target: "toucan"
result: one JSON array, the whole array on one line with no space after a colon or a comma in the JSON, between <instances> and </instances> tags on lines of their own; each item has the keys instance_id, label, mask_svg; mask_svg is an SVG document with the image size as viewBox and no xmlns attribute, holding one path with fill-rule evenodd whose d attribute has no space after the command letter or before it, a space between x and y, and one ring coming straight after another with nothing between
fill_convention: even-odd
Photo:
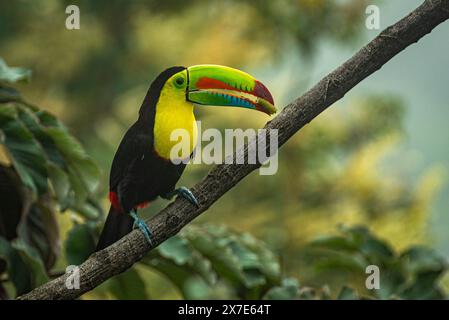
<instances>
[{"instance_id":1,"label":"toucan","mask_svg":"<svg viewBox=\"0 0 449 320\"><path fill-rule=\"evenodd\" d=\"M241 107L260 111L270 115L276 112L272 95L264 84L245 72L233 68L217 65L196 65L187 68L179 66L170 67L157 76L150 86L140 108L138 119L128 130L124 136L114 157L110 173L109 194L111 205L105 224L97 245L97 251L109 246L137 227L142 231L147 240L151 245L151 231L147 225L137 214L137 210L144 207L158 197L169 199L177 195L184 197L194 205L199 206L198 201L190 190L184 187L175 188L184 170L186 161L174 161L171 151L174 145L179 142L171 140L171 133L177 129L185 129L189 134L189 151L192 155L197 142L197 127L194 114L194 105L233 107Z\"/></svg>"}]
</instances>

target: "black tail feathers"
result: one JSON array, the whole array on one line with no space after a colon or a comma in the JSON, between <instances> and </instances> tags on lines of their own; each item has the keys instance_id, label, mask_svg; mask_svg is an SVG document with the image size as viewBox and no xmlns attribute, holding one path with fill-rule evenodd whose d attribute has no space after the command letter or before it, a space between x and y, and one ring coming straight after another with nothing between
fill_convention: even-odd
<instances>
[{"instance_id":1,"label":"black tail feathers","mask_svg":"<svg viewBox=\"0 0 449 320\"><path fill-rule=\"evenodd\" d=\"M121 212L115 209L111 206L104 226L101 234L95 251L101 250L107 247L113 243L117 241L127 234L133 229L133 225L134 221L132 217L127 213Z\"/></svg>"}]
</instances>

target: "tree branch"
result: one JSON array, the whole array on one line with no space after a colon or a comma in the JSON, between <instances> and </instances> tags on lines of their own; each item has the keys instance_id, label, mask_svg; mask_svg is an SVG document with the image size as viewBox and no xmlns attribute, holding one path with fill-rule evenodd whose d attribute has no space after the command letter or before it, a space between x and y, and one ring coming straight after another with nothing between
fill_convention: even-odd
<instances>
[{"instance_id":1,"label":"tree branch","mask_svg":"<svg viewBox=\"0 0 449 320\"><path fill-rule=\"evenodd\" d=\"M69 275L66 274L43 285L18 298L21 299L73 299L94 288L106 280L124 271L141 259L150 250L177 233L182 228L207 209L238 182L254 170L260 167L260 164L223 164L213 168L204 179L192 189L201 206L196 208L183 199L179 198L149 220L148 224L153 232L153 246L149 245L140 231L135 230L111 246L94 254L80 266L80 289L67 289L65 283ZM324 78L310 90L284 108L282 112L266 125L266 129L278 129L279 147L283 144L294 134L332 104L341 98L351 89L364 79L382 67L385 63L412 43L416 42L438 25L449 18L449 0L427 0L423 4L397 23L389 27L343 64ZM242 149L237 151L235 156L247 158L248 144ZM270 150L268 140L266 150ZM259 135L258 139L265 138Z\"/></svg>"}]
</instances>

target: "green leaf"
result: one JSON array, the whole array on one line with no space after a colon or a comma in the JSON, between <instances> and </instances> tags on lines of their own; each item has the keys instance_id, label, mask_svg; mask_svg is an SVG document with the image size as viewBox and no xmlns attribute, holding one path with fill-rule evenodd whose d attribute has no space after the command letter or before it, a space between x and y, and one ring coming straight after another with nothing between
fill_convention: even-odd
<instances>
[{"instance_id":1,"label":"green leaf","mask_svg":"<svg viewBox=\"0 0 449 320\"><path fill-rule=\"evenodd\" d=\"M217 284L217 276L221 277L222 283L226 283L235 289L242 298L260 298L261 292L265 292L263 287L279 283L280 267L275 255L260 242L249 235L234 232L225 227L210 225L202 226L188 226L178 235L172 238L160 246L149 255L143 259L144 263L158 270L170 279L180 290L186 298L192 298L198 295L192 295L191 288L198 285L202 288L206 285L212 286ZM214 291L205 290L210 293Z\"/></svg>"},{"instance_id":2,"label":"green leaf","mask_svg":"<svg viewBox=\"0 0 449 320\"><path fill-rule=\"evenodd\" d=\"M393 258L388 264L378 266L380 269L381 285L379 290L375 290L375 296L381 299L388 299L397 294L406 283L408 274L403 271L402 265Z\"/></svg>"},{"instance_id":3,"label":"green leaf","mask_svg":"<svg viewBox=\"0 0 449 320\"><path fill-rule=\"evenodd\" d=\"M34 138L38 141L45 152L47 159L56 165L62 168L65 168L66 164L63 157L57 148L57 147L53 140L48 134L46 128L41 125L38 117L27 107L23 106L18 106L18 112L19 118L22 122L33 135Z\"/></svg>"},{"instance_id":4,"label":"green leaf","mask_svg":"<svg viewBox=\"0 0 449 320\"><path fill-rule=\"evenodd\" d=\"M13 249L12 244L2 237L0 237L0 256L6 263L9 277L14 285L17 295L20 295L30 291L33 287L33 282L31 274L28 266L24 262L16 250Z\"/></svg>"},{"instance_id":5,"label":"green leaf","mask_svg":"<svg viewBox=\"0 0 449 320\"><path fill-rule=\"evenodd\" d=\"M93 194L97 190L99 183L100 171L96 164L89 158L84 158L86 159L81 159L75 163L70 165L76 168L89 194Z\"/></svg>"},{"instance_id":6,"label":"green leaf","mask_svg":"<svg viewBox=\"0 0 449 320\"><path fill-rule=\"evenodd\" d=\"M22 220L18 227L19 238L26 240L26 243L36 250L40 258L48 270L53 266L60 251L59 226L55 216L54 205L49 196L39 197L38 202L33 203L30 209Z\"/></svg>"},{"instance_id":7,"label":"green leaf","mask_svg":"<svg viewBox=\"0 0 449 320\"><path fill-rule=\"evenodd\" d=\"M183 238L179 237L172 237L163 243L159 246L158 250L161 256L165 258L170 259L180 266L192 260L192 250L193 249L189 248L187 240Z\"/></svg>"},{"instance_id":8,"label":"green leaf","mask_svg":"<svg viewBox=\"0 0 449 320\"><path fill-rule=\"evenodd\" d=\"M185 235L189 240L192 246L211 261L214 269L221 277L234 284L245 283L242 267L237 257L230 248L226 246L227 239L219 239L222 241L218 241L209 234L199 229L189 228Z\"/></svg>"},{"instance_id":9,"label":"green leaf","mask_svg":"<svg viewBox=\"0 0 449 320\"><path fill-rule=\"evenodd\" d=\"M141 262L157 270L166 276L184 295L187 299L186 292L186 284L191 278L198 277L195 270L188 266L180 266L168 260L162 259L156 257L149 260L145 259Z\"/></svg>"},{"instance_id":10,"label":"green leaf","mask_svg":"<svg viewBox=\"0 0 449 320\"><path fill-rule=\"evenodd\" d=\"M51 162L48 166L48 170L49 178L53 187L54 192L59 203L62 211L66 209L68 204L68 198L71 187L69 179L65 171L53 164Z\"/></svg>"},{"instance_id":11,"label":"green leaf","mask_svg":"<svg viewBox=\"0 0 449 320\"><path fill-rule=\"evenodd\" d=\"M38 142L34 138L32 134L19 119L17 110L14 105L8 104L0 108L0 127L5 137L4 143L11 157L12 162L20 177L23 183L27 186L34 192L40 194L47 192L48 188L46 159L43 150Z\"/></svg>"},{"instance_id":12,"label":"green leaf","mask_svg":"<svg viewBox=\"0 0 449 320\"><path fill-rule=\"evenodd\" d=\"M94 235L93 227L88 224L77 224L69 231L67 239L65 245L65 250L67 262L72 265L78 265L84 262L89 256L95 250L96 242Z\"/></svg>"},{"instance_id":13,"label":"green leaf","mask_svg":"<svg viewBox=\"0 0 449 320\"><path fill-rule=\"evenodd\" d=\"M19 101L21 98L20 94L16 89L8 87L4 87L0 85L0 103L3 103L15 101Z\"/></svg>"},{"instance_id":14,"label":"green leaf","mask_svg":"<svg viewBox=\"0 0 449 320\"><path fill-rule=\"evenodd\" d=\"M416 246L410 248L401 255L400 258L405 264L410 273L418 273L430 271L438 271L442 272L443 270L447 269L447 264L444 258L442 257L433 250L422 246Z\"/></svg>"},{"instance_id":15,"label":"green leaf","mask_svg":"<svg viewBox=\"0 0 449 320\"><path fill-rule=\"evenodd\" d=\"M140 275L135 269L130 269L125 272L111 279L108 283L108 287L110 288L110 292L113 294L116 299L123 300L146 300L148 297L146 291L145 284Z\"/></svg>"},{"instance_id":16,"label":"green leaf","mask_svg":"<svg viewBox=\"0 0 449 320\"><path fill-rule=\"evenodd\" d=\"M85 188L87 193L90 194L94 192L98 186L100 173L99 169L86 153L76 139L69 134L65 129L58 127L48 127L47 131L57 146L59 150L63 155L65 160L69 167L70 174L76 176L79 181L76 182L76 188L79 192L81 188ZM73 180L72 176L71 182Z\"/></svg>"},{"instance_id":17,"label":"green leaf","mask_svg":"<svg viewBox=\"0 0 449 320\"><path fill-rule=\"evenodd\" d=\"M328 271L333 270L331 271L339 270L343 271L356 272L360 274L365 272L365 269L369 264L364 257L356 254L349 254L338 251L333 252L328 252L325 257L320 259L315 263L315 267L319 272Z\"/></svg>"},{"instance_id":18,"label":"green leaf","mask_svg":"<svg viewBox=\"0 0 449 320\"><path fill-rule=\"evenodd\" d=\"M359 298L356 293L355 290L346 286L344 286L341 290L337 298L339 300L358 300Z\"/></svg>"},{"instance_id":19,"label":"green leaf","mask_svg":"<svg viewBox=\"0 0 449 320\"><path fill-rule=\"evenodd\" d=\"M373 260L373 262L382 261L384 261L390 259L394 257L394 253L391 247L386 243L377 239L374 238L370 238L365 241L360 249L360 251Z\"/></svg>"},{"instance_id":20,"label":"green leaf","mask_svg":"<svg viewBox=\"0 0 449 320\"><path fill-rule=\"evenodd\" d=\"M73 193L71 195L71 200L69 201L72 207L76 208L82 206L87 199L88 197L88 191L85 187L80 177L78 176L76 171L71 167L69 167L68 172L68 176Z\"/></svg>"},{"instance_id":21,"label":"green leaf","mask_svg":"<svg viewBox=\"0 0 449 320\"><path fill-rule=\"evenodd\" d=\"M178 235L171 238L162 244L143 259L143 263L156 269L167 276L180 291L188 298L187 285L191 278L200 278L210 285L216 282L216 273L212 270L210 261L202 255L190 245L187 239Z\"/></svg>"},{"instance_id":22,"label":"green leaf","mask_svg":"<svg viewBox=\"0 0 449 320\"><path fill-rule=\"evenodd\" d=\"M262 266L257 255L244 246L241 242L235 240L227 244L237 258L241 266L243 273L243 277L245 286L249 288L266 284L266 278L262 271Z\"/></svg>"},{"instance_id":23,"label":"green leaf","mask_svg":"<svg viewBox=\"0 0 449 320\"><path fill-rule=\"evenodd\" d=\"M21 81L29 81L29 80L31 76L31 71L28 69L16 67L9 67L4 60L0 58L0 83L15 83Z\"/></svg>"},{"instance_id":24,"label":"green leaf","mask_svg":"<svg viewBox=\"0 0 449 320\"><path fill-rule=\"evenodd\" d=\"M416 246L410 248L401 255L400 258L404 265L406 270L409 274L409 278L414 280L399 293L401 297L408 299L442 299L444 298L438 285L438 281L439 279L447 269L447 263L444 258L433 250L422 246Z\"/></svg>"},{"instance_id":25,"label":"green leaf","mask_svg":"<svg viewBox=\"0 0 449 320\"><path fill-rule=\"evenodd\" d=\"M357 249L367 256L376 263L387 260L393 257L394 253L392 249L386 242L379 239L372 234L366 227L362 226L353 226L348 228L342 227L340 228L343 232L346 238L350 239L354 243L358 243Z\"/></svg>"},{"instance_id":26,"label":"green leaf","mask_svg":"<svg viewBox=\"0 0 449 320\"><path fill-rule=\"evenodd\" d=\"M280 265L277 256L268 248L266 244L258 240L249 234L245 233L241 235L240 240L244 243L246 247L254 253L257 258L258 262L258 267L261 271L267 278L267 281L273 283L278 283L280 279L281 275Z\"/></svg>"},{"instance_id":27,"label":"green leaf","mask_svg":"<svg viewBox=\"0 0 449 320\"><path fill-rule=\"evenodd\" d=\"M43 263L38 253L34 248L30 246L20 239L17 239L12 242L12 246L18 253L31 272L32 278L32 288L39 286L45 283L49 280Z\"/></svg>"},{"instance_id":28,"label":"green leaf","mask_svg":"<svg viewBox=\"0 0 449 320\"><path fill-rule=\"evenodd\" d=\"M95 221L98 220L101 215L101 209L91 204L89 198L86 198L86 201L80 204L79 203L71 207L75 210L81 215L87 219L87 220L91 220Z\"/></svg>"},{"instance_id":29,"label":"green leaf","mask_svg":"<svg viewBox=\"0 0 449 320\"><path fill-rule=\"evenodd\" d=\"M298 297L299 291L299 284L297 280L293 278L284 278L280 286L276 286L272 288L267 292L263 298L269 300L290 300L295 299Z\"/></svg>"},{"instance_id":30,"label":"green leaf","mask_svg":"<svg viewBox=\"0 0 449 320\"><path fill-rule=\"evenodd\" d=\"M97 188L99 181L99 172L98 168L75 139L68 132L62 124L51 114L41 111L33 111L25 105L17 104L7 104L0 109L0 126L4 139L4 143L23 182L36 194L42 194L48 192L48 180L52 183L54 193L63 210L70 206L89 219L97 219L100 214L99 210L86 202L93 191Z\"/></svg>"},{"instance_id":31,"label":"green leaf","mask_svg":"<svg viewBox=\"0 0 449 320\"><path fill-rule=\"evenodd\" d=\"M68 130L65 127L55 116L48 112L44 110L39 110L39 109L35 111L36 116L39 118L41 124L46 127L54 127L59 128L64 130Z\"/></svg>"},{"instance_id":32,"label":"green leaf","mask_svg":"<svg viewBox=\"0 0 449 320\"><path fill-rule=\"evenodd\" d=\"M337 250L341 250L354 252L358 249L358 245L351 239L346 238L339 236L322 236L313 240L311 243L312 246L320 247L328 249Z\"/></svg>"},{"instance_id":33,"label":"green leaf","mask_svg":"<svg viewBox=\"0 0 449 320\"><path fill-rule=\"evenodd\" d=\"M208 299L213 292L213 288L205 282L202 278L196 277L189 277L185 283L183 287L183 294L185 298L185 299L189 300Z\"/></svg>"},{"instance_id":34,"label":"green leaf","mask_svg":"<svg viewBox=\"0 0 449 320\"><path fill-rule=\"evenodd\" d=\"M438 286L438 281L441 276L441 271L428 271L417 274L414 282L400 293L400 297L406 299L434 300L435 299L444 299L446 298Z\"/></svg>"},{"instance_id":35,"label":"green leaf","mask_svg":"<svg viewBox=\"0 0 449 320\"><path fill-rule=\"evenodd\" d=\"M4 272L8 266L9 255L10 249L10 243L4 238L0 236L0 261L2 261L1 263L0 274Z\"/></svg>"},{"instance_id":36,"label":"green leaf","mask_svg":"<svg viewBox=\"0 0 449 320\"><path fill-rule=\"evenodd\" d=\"M248 234L242 234L234 232L223 226L206 225L201 228L189 228L186 234L188 238L191 230L198 240L202 237L211 241L217 249L207 253L200 250L199 251L210 259L217 273L224 272L220 275L234 284L242 284L247 288L254 288L273 283L278 283L279 279L279 264L274 255L259 242ZM225 252L226 256L218 256L218 252ZM215 256L210 254L215 252Z\"/></svg>"}]
</instances>

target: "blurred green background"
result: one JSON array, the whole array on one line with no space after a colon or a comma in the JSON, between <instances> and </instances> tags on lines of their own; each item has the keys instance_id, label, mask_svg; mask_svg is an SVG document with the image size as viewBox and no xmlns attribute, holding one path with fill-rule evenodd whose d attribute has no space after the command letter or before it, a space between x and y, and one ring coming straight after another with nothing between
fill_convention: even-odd
<instances>
[{"instance_id":1,"label":"blurred green background","mask_svg":"<svg viewBox=\"0 0 449 320\"><path fill-rule=\"evenodd\" d=\"M199 234L208 233L237 242L248 233L263 242L282 277L272 282L278 286L271 294L290 292L289 287L318 288L319 293L335 297L344 285L356 288L357 292L384 298L394 294L415 298L434 297L433 293L413 296L414 289L398 289L401 283L409 281L408 276L418 278L416 270L391 283L396 287L383 295L364 292L364 263L378 254L393 264L401 257L420 256L411 247L418 245L436 250L423 253L428 258L435 254L443 262L449 254L448 214L449 192L446 176L449 165L448 93L449 73L449 26L446 22L417 44L406 49L375 74L367 79L290 140L279 152L279 171L273 176L250 175L193 223L194 227L158 251L159 256L145 264L138 264L132 270L86 294L82 298L195 298L262 297L253 292L242 294L226 281L195 282L177 281L173 275L182 272L157 263L158 259L172 259L172 265L183 266L184 261L173 261L183 253L187 242L206 256L204 250L192 244ZM135 121L141 102L152 79L162 70L173 65L220 64L242 69L256 76L269 87L280 109L349 57L381 30L367 30L365 24L367 2L356 0L206 1L51 1L0 2L0 56L11 66L21 66L32 70L31 82L15 85L26 100L57 116L79 140L100 168L100 185L95 194L105 209L109 205L106 198L109 168L116 148L126 129ZM197 110L204 127L229 128L262 127L268 119L262 114L253 114L246 110ZM420 1L398 0L374 2L380 7L380 29L398 20L419 5ZM61 229L62 252L52 270L63 270L67 262L66 238L70 229L85 222L73 209L56 216ZM360 248L336 245L358 238L388 246L388 250L372 254ZM201 179L211 167L191 164L179 184L190 186ZM78 4L81 15L81 30L67 30L65 9L68 4ZM329 237L324 240L326 252L316 251L314 239L320 236L341 234L341 238ZM159 200L145 210L146 217L155 213L168 202ZM219 278L228 279L209 255L210 264ZM347 228L364 225L370 232ZM446 283L442 279L442 295L447 296ZM192 275L199 267L192 266Z\"/></svg>"}]
</instances>

